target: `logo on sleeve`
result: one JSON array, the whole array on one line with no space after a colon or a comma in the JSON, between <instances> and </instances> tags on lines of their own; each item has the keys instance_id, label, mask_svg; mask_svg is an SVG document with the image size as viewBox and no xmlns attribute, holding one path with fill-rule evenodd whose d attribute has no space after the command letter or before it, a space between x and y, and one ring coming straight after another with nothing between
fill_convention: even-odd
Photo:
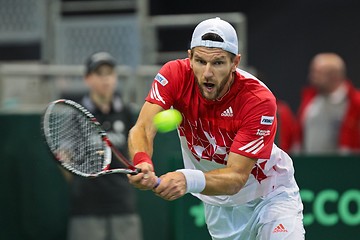
<instances>
[{"instance_id":1,"label":"logo on sleeve","mask_svg":"<svg viewBox=\"0 0 360 240\"><path fill-rule=\"evenodd\" d=\"M168 81L164 76L159 73L158 72L154 79L157 81L163 86L167 85Z\"/></svg>"},{"instance_id":2,"label":"logo on sleeve","mask_svg":"<svg viewBox=\"0 0 360 240\"><path fill-rule=\"evenodd\" d=\"M152 99L156 99L154 100L159 101L163 103L164 104L166 104L159 91L158 86L155 82L153 85L153 86L150 91L150 98Z\"/></svg>"},{"instance_id":3,"label":"logo on sleeve","mask_svg":"<svg viewBox=\"0 0 360 240\"><path fill-rule=\"evenodd\" d=\"M270 135L271 131L270 133L270 130L264 130L258 129L256 135L261 136L266 136Z\"/></svg>"},{"instance_id":4,"label":"logo on sleeve","mask_svg":"<svg viewBox=\"0 0 360 240\"><path fill-rule=\"evenodd\" d=\"M272 125L272 124L274 120L274 116L262 116L261 119L260 124L265 125Z\"/></svg>"},{"instance_id":5,"label":"logo on sleeve","mask_svg":"<svg viewBox=\"0 0 360 240\"><path fill-rule=\"evenodd\" d=\"M238 150L247 152L248 153L256 154L256 153L264 147L264 138L262 135L260 138L256 139L253 141L239 148L238 149Z\"/></svg>"}]
</instances>

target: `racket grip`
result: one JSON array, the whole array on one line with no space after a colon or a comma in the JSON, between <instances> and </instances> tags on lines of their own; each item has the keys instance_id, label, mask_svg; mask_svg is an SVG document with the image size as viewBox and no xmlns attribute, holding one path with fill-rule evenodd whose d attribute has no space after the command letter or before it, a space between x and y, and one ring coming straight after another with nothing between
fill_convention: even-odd
<instances>
[{"instance_id":1,"label":"racket grip","mask_svg":"<svg viewBox=\"0 0 360 240\"><path fill-rule=\"evenodd\" d=\"M131 175L136 175L141 172L141 169L139 168L135 168L135 170L134 171L129 174Z\"/></svg>"},{"instance_id":2,"label":"racket grip","mask_svg":"<svg viewBox=\"0 0 360 240\"><path fill-rule=\"evenodd\" d=\"M161 180L160 178L157 178L157 182L153 188L153 189L157 188L160 184Z\"/></svg>"}]
</instances>

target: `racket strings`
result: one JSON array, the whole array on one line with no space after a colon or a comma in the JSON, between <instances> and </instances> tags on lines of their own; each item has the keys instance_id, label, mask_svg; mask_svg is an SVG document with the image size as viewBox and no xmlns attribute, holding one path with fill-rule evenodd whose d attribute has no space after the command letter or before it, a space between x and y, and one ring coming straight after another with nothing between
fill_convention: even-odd
<instances>
[{"instance_id":1,"label":"racket strings","mask_svg":"<svg viewBox=\"0 0 360 240\"><path fill-rule=\"evenodd\" d=\"M66 105L60 104L56 104L52 109L50 114L48 117L48 130L46 135L51 150L56 154L58 159L62 164L63 166L72 171L82 174L91 174L102 171L106 164L106 146L99 134L99 128L79 111Z\"/></svg>"}]
</instances>

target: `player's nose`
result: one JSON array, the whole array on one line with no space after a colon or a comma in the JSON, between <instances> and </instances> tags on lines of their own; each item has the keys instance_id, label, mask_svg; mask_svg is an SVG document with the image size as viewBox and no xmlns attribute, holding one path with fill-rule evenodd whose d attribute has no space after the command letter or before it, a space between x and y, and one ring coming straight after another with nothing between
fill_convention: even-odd
<instances>
[{"instance_id":1,"label":"player's nose","mask_svg":"<svg viewBox=\"0 0 360 240\"><path fill-rule=\"evenodd\" d=\"M209 63L205 66L203 75L205 79L210 79L213 75L212 69L211 66L211 64Z\"/></svg>"}]
</instances>

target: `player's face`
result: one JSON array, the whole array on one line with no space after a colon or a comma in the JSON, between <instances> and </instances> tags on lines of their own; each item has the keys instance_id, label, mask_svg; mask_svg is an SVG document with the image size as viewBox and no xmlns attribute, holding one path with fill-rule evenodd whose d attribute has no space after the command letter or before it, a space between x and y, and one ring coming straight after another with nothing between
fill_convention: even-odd
<instances>
[{"instance_id":1,"label":"player's face","mask_svg":"<svg viewBox=\"0 0 360 240\"><path fill-rule=\"evenodd\" d=\"M192 68L201 93L204 98L211 100L215 100L222 97L228 91L233 79L233 75L240 60L240 55L238 55L231 61L231 55L227 52L223 50L218 48L197 47L192 50L194 51L189 50L189 56L191 65L191 69Z\"/></svg>"},{"instance_id":2,"label":"player's face","mask_svg":"<svg viewBox=\"0 0 360 240\"><path fill-rule=\"evenodd\" d=\"M88 75L86 78L87 85L89 86L91 92L102 98L111 98L115 90L117 82L117 76L115 71L113 67L106 65L101 65L96 71Z\"/></svg>"}]
</instances>

